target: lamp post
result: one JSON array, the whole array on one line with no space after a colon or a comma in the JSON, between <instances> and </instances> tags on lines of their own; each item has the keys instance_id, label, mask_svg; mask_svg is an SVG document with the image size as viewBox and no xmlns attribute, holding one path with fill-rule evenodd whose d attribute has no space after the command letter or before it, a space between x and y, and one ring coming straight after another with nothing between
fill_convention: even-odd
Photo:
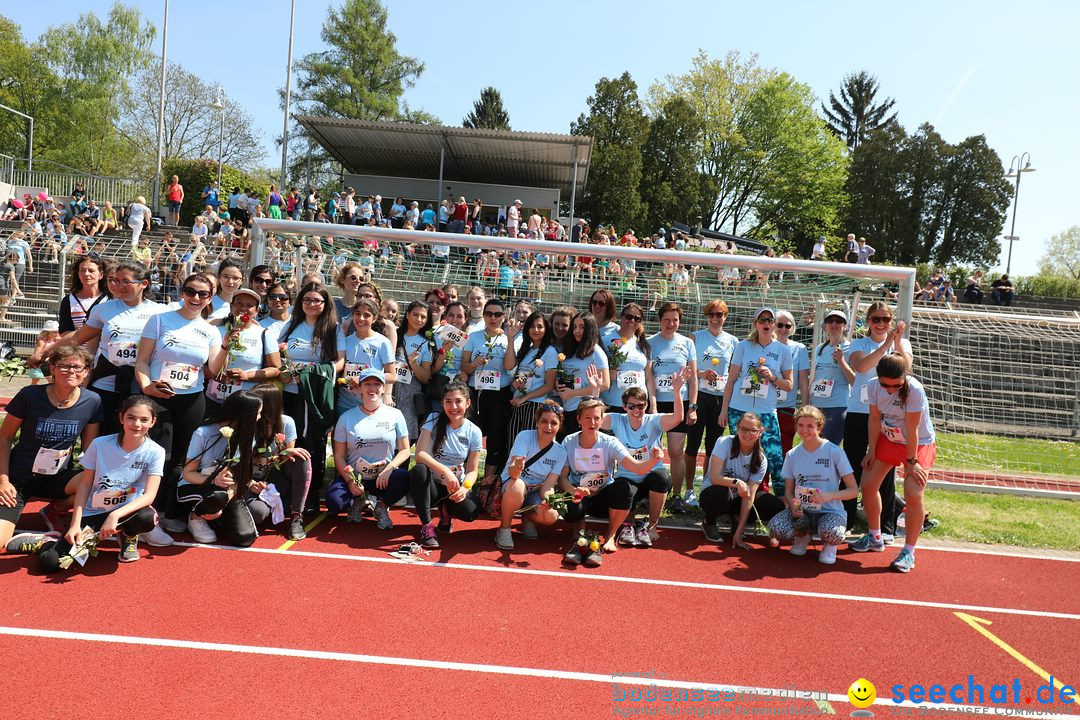
<instances>
[{"instance_id":1,"label":"lamp post","mask_svg":"<svg viewBox=\"0 0 1080 720\"><path fill-rule=\"evenodd\" d=\"M209 107L213 110L217 111L221 113L220 124L217 181L219 197L222 191L221 188L223 160L223 138L225 113L224 94L223 89L219 84L217 95Z\"/></svg>"},{"instance_id":2,"label":"lamp post","mask_svg":"<svg viewBox=\"0 0 1080 720\"><path fill-rule=\"evenodd\" d=\"M28 174L32 173L33 157L34 118L33 117L5 105L0 104L0 109L7 110L26 119L29 123L28 140L28 145L27 149L28 155L27 159L28 163Z\"/></svg>"},{"instance_id":3,"label":"lamp post","mask_svg":"<svg viewBox=\"0 0 1080 720\"><path fill-rule=\"evenodd\" d=\"M165 93L167 62L167 45L169 0L164 0L164 13L160 72L159 85L159 102L157 124L156 167L153 189L153 203L151 215L160 208L160 196L164 143L164 125Z\"/></svg>"},{"instance_id":4,"label":"lamp post","mask_svg":"<svg viewBox=\"0 0 1080 720\"><path fill-rule=\"evenodd\" d=\"M291 0L290 18L287 63L287 73L285 90L282 144L282 157L279 184L281 191L285 191L286 183L289 119L289 113L291 89L292 60L295 10L295 0Z\"/></svg>"},{"instance_id":5,"label":"lamp post","mask_svg":"<svg viewBox=\"0 0 1080 720\"><path fill-rule=\"evenodd\" d=\"M1005 177L1009 179L1015 179L1015 184L1013 208L1013 214L1010 233L1006 238L1009 242L1009 247L1006 271L1007 276L1011 270L1011 259L1013 243L1018 239L1015 233L1016 216L1021 175L1026 172L1033 172L1037 169L1031 166L1030 153L1026 152L1018 156L1014 156Z\"/></svg>"}]
</instances>

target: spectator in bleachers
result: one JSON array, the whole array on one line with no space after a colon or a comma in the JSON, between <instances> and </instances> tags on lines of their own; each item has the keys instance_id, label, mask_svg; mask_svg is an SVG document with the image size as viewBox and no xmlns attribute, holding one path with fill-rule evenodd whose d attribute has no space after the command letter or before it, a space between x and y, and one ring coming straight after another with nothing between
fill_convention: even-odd
<instances>
[{"instance_id":1,"label":"spectator in bleachers","mask_svg":"<svg viewBox=\"0 0 1080 720\"><path fill-rule=\"evenodd\" d=\"M234 187L232 192L228 198L228 211L231 217L244 221L240 212L240 201L244 196L239 187Z\"/></svg>"},{"instance_id":2,"label":"spectator in bleachers","mask_svg":"<svg viewBox=\"0 0 1080 720\"><path fill-rule=\"evenodd\" d=\"M469 208L464 196L461 196L453 206L449 231L455 233L461 234L465 232L469 213Z\"/></svg>"},{"instance_id":3,"label":"spectator in bleachers","mask_svg":"<svg viewBox=\"0 0 1080 720\"><path fill-rule=\"evenodd\" d=\"M319 211L319 191L309 187L306 195L304 199L304 210L306 220L310 222L315 221L317 215Z\"/></svg>"},{"instance_id":4,"label":"spectator in bleachers","mask_svg":"<svg viewBox=\"0 0 1080 720\"><path fill-rule=\"evenodd\" d=\"M119 226L118 215L116 210L109 201L105 201L100 213L100 217L96 221L89 234L103 236L106 231L111 230L118 230Z\"/></svg>"},{"instance_id":5,"label":"spectator in bleachers","mask_svg":"<svg viewBox=\"0 0 1080 720\"><path fill-rule=\"evenodd\" d=\"M300 215L302 207L302 201L299 190L295 187L291 187L286 198L285 203L286 210L288 217L295 221L300 220Z\"/></svg>"},{"instance_id":6,"label":"spectator in bleachers","mask_svg":"<svg viewBox=\"0 0 1080 720\"><path fill-rule=\"evenodd\" d=\"M181 207L184 197L184 188L179 182L177 175L173 175L166 189L166 198L168 202L168 223L177 227L180 223L180 213Z\"/></svg>"},{"instance_id":7,"label":"spectator in bleachers","mask_svg":"<svg viewBox=\"0 0 1080 720\"><path fill-rule=\"evenodd\" d=\"M149 267L152 263L152 252L150 245L149 238L143 237L139 240L139 245L131 248L129 254L130 258Z\"/></svg>"},{"instance_id":8,"label":"spectator in bleachers","mask_svg":"<svg viewBox=\"0 0 1080 720\"><path fill-rule=\"evenodd\" d=\"M275 184L270 184L269 193L266 205L267 216L271 219L281 219L284 201ZM249 212L251 203L249 198Z\"/></svg>"},{"instance_id":9,"label":"spectator in bleachers","mask_svg":"<svg viewBox=\"0 0 1080 720\"><path fill-rule=\"evenodd\" d=\"M412 229L417 229L419 226L420 218L419 203L416 201L412 201L409 208L406 213L406 223L412 226Z\"/></svg>"},{"instance_id":10,"label":"spectator in bleachers","mask_svg":"<svg viewBox=\"0 0 1080 720\"><path fill-rule=\"evenodd\" d=\"M951 307L951 303L955 300L955 293L952 286L952 281L946 278L942 285L939 286L934 296L934 301Z\"/></svg>"},{"instance_id":11,"label":"spectator in bleachers","mask_svg":"<svg viewBox=\"0 0 1080 720\"><path fill-rule=\"evenodd\" d=\"M17 257L14 253L8 253L0 264L0 324L7 322L6 317L11 298L20 294L14 268Z\"/></svg>"},{"instance_id":12,"label":"spectator in bleachers","mask_svg":"<svg viewBox=\"0 0 1080 720\"><path fill-rule=\"evenodd\" d=\"M1014 292L1013 285L1007 274L1003 274L997 279L991 283L992 293L991 291L993 302L999 306L1011 306Z\"/></svg>"},{"instance_id":13,"label":"spectator in bleachers","mask_svg":"<svg viewBox=\"0 0 1080 720\"><path fill-rule=\"evenodd\" d=\"M20 235L16 235L8 244L7 248L9 263L13 252L16 257L14 264L15 277L17 281L13 297L23 297L22 291L18 289L21 285L24 275L28 272L33 275L33 259L30 244Z\"/></svg>"},{"instance_id":14,"label":"spectator in bleachers","mask_svg":"<svg viewBox=\"0 0 1080 720\"><path fill-rule=\"evenodd\" d=\"M446 232L448 229L451 211L451 203L447 200L442 200L437 213L437 228L439 232Z\"/></svg>"},{"instance_id":15,"label":"spectator in bleachers","mask_svg":"<svg viewBox=\"0 0 1080 720\"><path fill-rule=\"evenodd\" d=\"M966 281L966 286L963 295L967 302L975 304L982 304L984 295L982 285L984 277L981 269L974 272Z\"/></svg>"},{"instance_id":16,"label":"spectator in bleachers","mask_svg":"<svg viewBox=\"0 0 1080 720\"><path fill-rule=\"evenodd\" d=\"M151 229L151 211L145 204L145 198L142 196L138 196L135 202L129 205L127 211L127 225L132 231L131 243L132 247L137 246L140 237L143 231Z\"/></svg>"},{"instance_id":17,"label":"spectator in bleachers","mask_svg":"<svg viewBox=\"0 0 1080 720\"><path fill-rule=\"evenodd\" d=\"M204 187L201 193L201 202L216 211L220 205L219 190L217 180L212 180L208 185Z\"/></svg>"}]
</instances>

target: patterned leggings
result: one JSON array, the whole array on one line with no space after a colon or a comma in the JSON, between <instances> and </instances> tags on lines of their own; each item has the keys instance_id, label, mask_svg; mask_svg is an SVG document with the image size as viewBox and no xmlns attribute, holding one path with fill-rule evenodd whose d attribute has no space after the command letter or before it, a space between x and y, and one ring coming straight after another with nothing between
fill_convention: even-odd
<instances>
[{"instance_id":1,"label":"patterned leggings","mask_svg":"<svg viewBox=\"0 0 1080 720\"><path fill-rule=\"evenodd\" d=\"M801 535L817 533L825 545L839 545L844 542L846 531L846 518L843 514L829 512L821 513L807 513L801 518L797 520L792 517L790 510L786 509L773 517L768 523L768 528L772 536L785 543L792 541L796 534Z\"/></svg>"},{"instance_id":2,"label":"patterned leggings","mask_svg":"<svg viewBox=\"0 0 1080 720\"><path fill-rule=\"evenodd\" d=\"M757 413L761 419L763 427L761 442L762 449L767 459L770 478L770 488L773 494L783 498L784 492L784 482L778 478L783 464L783 453L781 443L780 430L776 411L764 413ZM746 412L728 408L728 428L732 437L737 437L736 429L739 421Z\"/></svg>"}]
</instances>

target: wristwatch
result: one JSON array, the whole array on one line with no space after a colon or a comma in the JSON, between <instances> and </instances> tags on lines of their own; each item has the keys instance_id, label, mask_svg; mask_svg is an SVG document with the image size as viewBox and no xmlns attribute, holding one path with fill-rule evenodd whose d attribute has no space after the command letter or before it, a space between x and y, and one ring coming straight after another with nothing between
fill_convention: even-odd
<instances>
[{"instance_id":1,"label":"wristwatch","mask_svg":"<svg viewBox=\"0 0 1080 720\"><path fill-rule=\"evenodd\" d=\"M916 457L912 457L907 459L907 464L912 465L916 464L918 462L918 458Z\"/></svg>"},{"instance_id":2,"label":"wristwatch","mask_svg":"<svg viewBox=\"0 0 1080 720\"><path fill-rule=\"evenodd\" d=\"M698 403L690 403L688 406L688 411L696 411L698 407Z\"/></svg>"}]
</instances>

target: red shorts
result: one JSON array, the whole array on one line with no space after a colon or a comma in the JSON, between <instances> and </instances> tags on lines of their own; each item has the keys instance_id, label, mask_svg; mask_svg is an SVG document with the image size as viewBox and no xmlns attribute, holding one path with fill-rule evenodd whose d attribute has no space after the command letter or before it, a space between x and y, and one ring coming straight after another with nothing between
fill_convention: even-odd
<instances>
[{"instance_id":1,"label":"red shorts","mask_svg":"<svg viewBox=\"0 0 1080 720\"><path fill-rule=\"evenodd\" d=\"M908 458L908 445L896 443L884 437L879 437L875 451L875 458L893 466L902 466ZM916 454L919 465L925 469L932 467L936 459L936 443L927 445L919 445Z\"/></svg>"}]
</instances>

